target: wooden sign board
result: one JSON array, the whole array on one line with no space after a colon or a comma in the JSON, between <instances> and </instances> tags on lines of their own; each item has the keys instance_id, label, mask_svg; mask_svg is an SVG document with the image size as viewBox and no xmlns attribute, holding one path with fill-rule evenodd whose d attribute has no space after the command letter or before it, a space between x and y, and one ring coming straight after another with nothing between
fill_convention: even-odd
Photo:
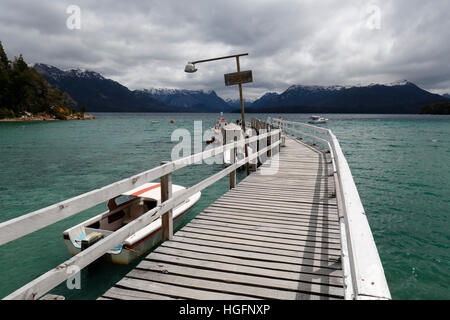
<instances>
[{"instance_id":1,"label":"wooden sign board","mask_svg":"<svg viewBox=\"0 0 450 320\"><path fill-rule=\"evenodd\" d=\"M225 79L225 85L228 86L236 85L238 84L249 83L253 82L252 73L251 69L250 71L245 71L227 74L224 75Z\"/></svg>"}]
</instances>

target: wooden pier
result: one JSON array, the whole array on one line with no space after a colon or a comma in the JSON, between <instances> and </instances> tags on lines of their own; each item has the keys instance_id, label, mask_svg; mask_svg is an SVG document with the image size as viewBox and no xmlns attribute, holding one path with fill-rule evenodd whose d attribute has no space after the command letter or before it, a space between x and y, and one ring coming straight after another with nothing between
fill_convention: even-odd
<instances>
[{"instance_id":1,"label":"wooden pier","mask_svg":"<svg viewBox=\"0 0 450 320\"><path fill-rule=\"evenodd\" d=\"M270 160L211 205L177 233L172 240L163 243L124 278L101 297L109 299L319 299L344 299L343 272L340 260L341 252L339 219L334 191L333 170L329 157L324 152L288 137L277 159ZM265 170L270 171L272 166L277 167L277 174L264 175Z\"/></svg>"},{"instance_id":2,"label":"wooden pier","mask_svg":"<svg viewBox=\"0 0 450 320\"><path fill-rule=\"evenodd\" d=\"M116 183L0 224L0 245L8 242L105 201L114 196L150 181L160 178L163 203L50 271L9 295L6 299L37 299L71 276L67 271L72 265L82 269L122 242L136 231L158 219L162 219L163 243L148 255L129 273L101 296L99 300L122 299L132 300L141 299L285 299L317 300L324 299L391 299L383 269L367 219L347 162L336 138L330 130L304 124L279 120L264 122L254 119L251 126L256 130L256 134L244 140L235 141L224 146L171 162ZM229 150L233 150L244 144L258 151L239 161L233 160L230 166L187 190L171 194L172 172ZM228 175L230 176L230 190L222 196L180 230L173 235L172 210L176 204ZM236 169L250 164L254 171L236 186ZM262 164L257 168L257 158Z\"/></svg>"}]
</instances>

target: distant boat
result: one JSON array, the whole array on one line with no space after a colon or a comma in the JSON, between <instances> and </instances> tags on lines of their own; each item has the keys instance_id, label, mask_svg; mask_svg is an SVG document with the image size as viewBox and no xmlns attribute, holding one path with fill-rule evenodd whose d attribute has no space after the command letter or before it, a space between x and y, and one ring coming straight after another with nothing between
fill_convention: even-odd
<instances>
[{"instance_id":1,"label":"distant boat","mask_svg":"<svg viewBox=\"0 0 450 320\"><path fill-rule=\"evenodd\" d=\"M159 124L161 122L157 121L152 121L152 124Z\"/></svg>"},{"instance_id":2,"label":"distant boat","mask_svg":"<svg viewBox=\"0 0 450 320\"><path fill-rule=\"evenodd\" d=\"M72 255L76 255L85 248L104 237L106 237L127 224L133 221L152 209L161 204L161 185L158 183L148 183L111 199L108 203L109 211L98 215L64 231L63 237L69 251ZM157 219L130 236L123 243L108 251L107 254L111 259L113 263L122 264L128 264L148 251L161 241L161 219ZM174 229L181 223L181 219L201 197L201 192L198 192L176 206L173 210ZM172 184L173 193L185 189L185 187Z\"/></svg>"},{"instance_id":3,"label":"distant boat","mask_svg":"<svg viewBox=\"0 0 450 320\"><path fill-rule=\"evenodd\" d=\"M308 122L308 123L313 124L321 124L328 123L329 121L329 120L323 117L319 116L312 116Z\"/></svg>"}]
</instances>

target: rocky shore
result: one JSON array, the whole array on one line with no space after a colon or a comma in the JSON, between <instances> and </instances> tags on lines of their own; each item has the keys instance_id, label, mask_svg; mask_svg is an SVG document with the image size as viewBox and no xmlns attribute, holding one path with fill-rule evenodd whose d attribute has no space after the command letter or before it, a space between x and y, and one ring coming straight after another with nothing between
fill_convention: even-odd
<instances>
[{"instance_id":1,"label":"rocky shore","mask_svg":"<svg viewBox=\"0 0 450 320\"><path fill-rule=\"evenodd\" d=\"M33 115L33 114L28 113L20 117L8 118L0 119L0 122L18 122L39 121L49 121L70 120L90 120L95 119L95 116L86 113L82 114L73 115L69 115L59 119L54 116L46 114L37 114Z\"/></svg>"}]
</instances>

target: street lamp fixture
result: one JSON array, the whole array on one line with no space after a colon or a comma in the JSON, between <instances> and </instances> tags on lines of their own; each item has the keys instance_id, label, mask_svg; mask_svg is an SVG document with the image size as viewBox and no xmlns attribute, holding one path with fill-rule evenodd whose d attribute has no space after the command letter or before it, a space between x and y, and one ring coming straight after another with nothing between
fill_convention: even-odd
<instances>
[{"instance_id":1,"label":"street lamp fixture","mask_svg":"<svg viewBox=\"0 0 450 320\"><path fill-rule=\"evenodd\" d=\"M195 64L194 64L190 62L185 66L185 72L190 73L194 73L198 70L195 68Z\"/></svg>"}]
</instances>

